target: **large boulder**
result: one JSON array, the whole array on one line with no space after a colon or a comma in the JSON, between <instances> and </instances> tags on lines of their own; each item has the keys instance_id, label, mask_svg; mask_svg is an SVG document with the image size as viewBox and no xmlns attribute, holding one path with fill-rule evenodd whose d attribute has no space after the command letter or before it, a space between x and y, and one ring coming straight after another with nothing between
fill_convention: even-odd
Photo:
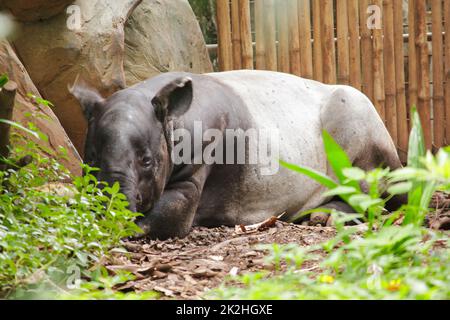
<instances>
[{"instance_id":1,"label":"large boulder","mask_svg":"<svg viewBox=\"0 0 450 320\"><path fill-rule=\"evenodd\" d=\"M47 19L58 14L64 10L67 6L73 2L73 0L4 0L2 1L0 0L0 4L5 8L9 10L17 19L25 22L36 21L40 20Z\"/></svg>"},{"instance_id":2,"label":"large boulder","mask_svg":"<svg viewBox=\"0 0 450 320\"><path fill-rule=\"evenodd\" d=\"M144 0L132 13L125 26L125 56L124 67L127 86L164 72L175 71L187 71L197 73L212 72L212 67L200 27L192 10L187 0L160 1L156 0Z\"/></svg>"},{"instance_id":3,"label":"large boulder","mask_svg":"<svg viewBox=\"0 0 450 320\"><path fill-rule=\"evenodd\" d=\"M45 149L50 149L56 155L62 146L67 152L67 159L61 159L62 164L74 174L80 174L80 158L77 152L60 123L58 119L49 107L43 106L36 103L27 95L32 93L35 97L42 98L34 85L24 67L17 57L14 51L8 42L4 41L0 41L0 74L7 73L11 81L15 81L18 87L16 97L13 118L13 120L26 126L28 122L33 122L41 132L48 136L48 141L41 140L37 141ZM18 134L23 135L27 139L32 139L32 137L19 130Z\"/></svg>"},{"instance_id":4,"label":"large boulder","mask_svg":"<svg viewBox=\"0 0 450 320\"><path fill-rule=\"evenodd\" d=\"M29 23L21 25L21 31L14 41L15 47L35 84L44 97L56 104L54 110L79 152L83 153L86 127L86 123L78 104L68 92L67 86L73 84L78 75L96 88L105 96L121 88L162 72L180 70L202 73L212 71L206 47L198 24L187 0L160 1L156 0L123 0L119 1L105 0L78 0L72 3L80 8L67 15L65 11L50 19L34 23ZM79 30L76 21L80 21Z\"/></svg>"}]
</instances>

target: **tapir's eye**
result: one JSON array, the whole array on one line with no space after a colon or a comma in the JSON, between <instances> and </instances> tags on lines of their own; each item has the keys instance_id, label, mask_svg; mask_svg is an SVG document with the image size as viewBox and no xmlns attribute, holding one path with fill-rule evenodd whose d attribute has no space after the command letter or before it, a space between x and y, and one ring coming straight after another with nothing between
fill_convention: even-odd
<instances>
[{"instance_id":1,"label":"tapir's eye","mask_svg":"<svg viewBox=\"0 0 450 320\"><path fill-rule=\"evenodd\" d=\"M141 162L143 167L149 167L151 164L151 158L148 156L143 156Z\"/></svg>"}]
</instances>

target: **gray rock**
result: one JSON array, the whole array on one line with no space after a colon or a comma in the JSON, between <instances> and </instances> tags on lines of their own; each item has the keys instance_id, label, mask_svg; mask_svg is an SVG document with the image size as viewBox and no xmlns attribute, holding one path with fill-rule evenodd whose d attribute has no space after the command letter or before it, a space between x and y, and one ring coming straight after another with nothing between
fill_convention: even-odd
<instances>
[{"instance_id":1,"label":"gray rock","mask_svg":"<svg viewBox=\"0 0 450 320\"><path fill-rule=\"evenodd\" d=\"M8 9L18 20L28 22L42 20L47 19L58 14L64 10L68 5L74 2L74 0L3 0L0 4L3 7Z\"/></svg>"},{"instance_id":2,"label":"gray rock","mask_svg":"<svg viewBox=\"0 0 450 320\"><path fill-rule=\"evenodd\" d=\"M16 82L18 87L16 96L13 116L13 120L27 126L27 122L33 122L39 130L48 136L48 141L40 140L35 141L42 146L51 150L56 153L60 147L67 149L67 160L61 159L62 164L74 174L80 174L81 169L79 164L81 160L78 154L51 108L37 105L28 96L29 92L39 98L41 97L24 67L17 57L14 51L8 42L4 41L0 41L0 74L7 73L11 81ZM26 141L33 137L17 129L18 135L23 135Z\"/></svg>"},{"instance_id":3,"label":"gray rock","mask_svg":"<svg viewBox=\"0 0 450 320\"><path fill-rule=\"evenodd\" d=\"M20 33L13 42L32 79L43 96L55 104L55 112L79 152L83 152L86 127L85 120L78 104L68 92L67 86L73 84L78 75L104 95L108 95L121 88L162 72L177 70L203 73L213 71L198 23L187 1L183 0L160 1L154 0L123 0L119 1L105 0L76 0L73 4L79 7L79 18L76 12L68 15L65 10L56 16L44 21L22 24ZM78 17L82 28L76 29Z\"/></svg>"}]
</instances>

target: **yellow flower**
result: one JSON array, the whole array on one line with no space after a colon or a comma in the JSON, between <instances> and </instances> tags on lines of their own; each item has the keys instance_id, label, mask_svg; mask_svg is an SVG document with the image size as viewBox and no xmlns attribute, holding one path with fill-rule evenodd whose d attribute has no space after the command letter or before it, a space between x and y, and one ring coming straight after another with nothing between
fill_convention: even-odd
<instances>
[{"instance_id":1,"label":"yellow flower","mask_svg":"<svg viewBox=\"0 0 450 320\"><path fill-rule=\"evenodd\" d=\"M401 285L401 280L399 279L395 279L397 280L392 280L388 283L387 290L391 291L391 292L399 290Z\"/></svg>"},{"instance_id":2,"label":"yellow flower","mask_svg":"<svg viewBox=\"0 0 450 320\"><path fill-rule=\"evenodd\" d=\"M329 275L321 275L319 279L320 282L325 283L332 284L334 281L335 280L333 276Z\"/></svg>"}]
</instances>

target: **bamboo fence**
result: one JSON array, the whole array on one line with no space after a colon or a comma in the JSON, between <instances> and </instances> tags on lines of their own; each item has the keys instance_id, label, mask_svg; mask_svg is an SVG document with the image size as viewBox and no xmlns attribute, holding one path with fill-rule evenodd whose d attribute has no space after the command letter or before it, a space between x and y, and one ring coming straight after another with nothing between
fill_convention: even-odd
<instances>
[{"instance_id":1,"label":"bamboo fence","mask_svg":"<svg viewBox=\"0 0 450 320\"><path fill-rule=\"evenodd\" d=\"M410 125L409 116L410 107L417 106L422 122L427 148L433 150L450 144L450 1L445 0L234 0L217 0L218 51L219 67L221 71L235 69L255 69L285 72L331 84L351 85L364 93L374 104L397 146L402 159L406 158Z\"/></svg>"}]
</instances>

